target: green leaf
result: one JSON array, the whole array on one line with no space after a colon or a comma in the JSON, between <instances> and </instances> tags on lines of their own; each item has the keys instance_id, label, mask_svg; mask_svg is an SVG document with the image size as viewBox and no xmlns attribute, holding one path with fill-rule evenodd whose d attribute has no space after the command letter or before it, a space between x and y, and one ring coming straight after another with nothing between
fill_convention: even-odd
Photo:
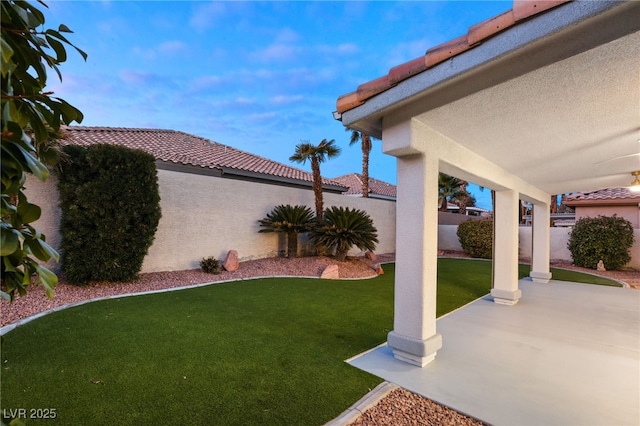
<instances>
[{"instance_id":1,"label":"green leaf","mask_svg":"<svg viewBox=\"0 0 640 426\"><path fill-rule=\"evenodd\" d=\"M20 203L17 208L17 212L20 217L23 224L27 224L35 221L39 219L41 215L41 208L35 204L25 203Z\"/></svg>"},{"instance_id":2,"label":"green leaf","mask_svg":"<svg viewBox=\"0 0 640 426\"><path fill-rule=\"evenodd\" d=\"M60 24L58 30L59 32L72 33L74 32L70 29L64 24Z\"/></svg>"},{"instance_id":3,"label":"green leaf","mask_svg":"<svg viewBox=\"0 0 640 426\"><path fill-rule=\"evenodd\" d=\"M28 246L34 256L43 261L47 261L52 258L57 261L59 260L59 256L57 252L50 246L46 242L41 239L28 239L24 241Z\"/></svg>"},{"instance_id":4,"label":"green leaf","mask_svg":"<svg viewBox=\"0 0 640 426\"><path fill-rule=\"evenodd\" d=\"M5 62L8 66L8 64L12 63L10 62L14 52L12 47L6 42L4 38L3 37L0 41L1 50L0 50L2 55L3 71L2 75L6 77L5 68Z\"/></svg>"},{"instance_id":5,"label":"green leaf","mask_svg":"<svg viewBox=\"0 0 640 426\"><path fill-rule=\"evenodd\" d=\"M50 46L56 53L56 60L58 63L66 61L67 57L65 48L63 44L49 35L45 35L46 39Z\"/></svg>"},{"instance_id":6,"label":"green leaf","mask_svg":"<svg viewBox=\"0 0 640 426\"><path fill-rule=\"evenodd\" d=\"M35 267L38 275L38 279L45 289L48 298L53 298L54 294L53 288L57 285L58 281L58 277L53 272L46 268L40 265L35 264Z\"/></svg>"},{"instance_id":7,"label":"green leaf","mask_svg":"<svg viewBox=\"0 0 640 426\"><path fill-rule=\"evenodd\" d=\"M0 229L0 256L7 256L19 250L20 246L20 242L19 233L15 229L9 228L9 224L3 223Z\"/></svg>"}]
</instances>

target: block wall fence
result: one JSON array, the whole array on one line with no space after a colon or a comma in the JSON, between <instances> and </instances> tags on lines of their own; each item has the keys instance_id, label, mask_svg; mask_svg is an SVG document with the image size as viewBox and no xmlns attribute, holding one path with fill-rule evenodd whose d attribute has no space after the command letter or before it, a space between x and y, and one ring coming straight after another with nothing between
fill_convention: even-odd
<instances>
[{"instance_id":1,"label":"block wall fence","mask_svg":"<svg viewBox=\"0 0 640 426\"><path fill-rule=\"evenodd\" d=\"M276 256L286 247L283 234L259 233L259 221L278 204L305 205L314 210L314 195L311 189L304 189L164 170L158 170L159 188L162 214L154 240L144 260L141 272L151 272L198 269L201 258L210 256L224 260L229 249L237 250L241 261ZM386 253L395 252L395 202L391 201L359 198L324 192L324 207L341 206L365 210L371 217L378 231L379 243L375 252ZM29 200L42 208L43 214L35 224L36 228L45 234L47 242L56 249L60 248L61 237L59 232L60 212L56 176L52 175L44 184L30 175L27 181L26 190ZM300 251L310 250L311 244L301 238ZM355 247L349 254L354 256L362 253ZM59 265L49 264L54 270L59 271Z\"/></svg>"},{"instance_id":2,"label":"block wall fence","mask_svg":"<svg viewBox=\"0 0 640 426\"><path fill-rule=\"evenodd\" d=\"M212 256L222 260L230 249L238 250L240 261L278 256L285 248L284 235L272 233L259 233L258 221L279 204L302 204L314 209L314 196L312 190L164 170L158 170L162 215L154 241L143 263L142 272L152 272L197 269L202 258ZM396 223L395 202L324 193L324 205L357 208L367 211L378 230L379 242L376 253L395 253ZM34 225L46 235L48 243L58 250L61 239L59 231L60 211L56 176L52 175L44 184L30 175L25 186L28 198L42 208L42 216ZM570 228L550 228L551 260L572 260L567 245ZM462 251L456 234L457 225L442 225L438 227L438 249ZM519 230L519 256L531 258L531 228L522 226ZM634 229L635 242L631 250L632 260L627 266L640 270L640 229ZM312 249L311 243L301 238L300 250L304 252ZM350 251L349 255L361 255L361 251L355 248ZM59 265L49 263L52 269L59 272Z\"/></svg>"}]
</instances>

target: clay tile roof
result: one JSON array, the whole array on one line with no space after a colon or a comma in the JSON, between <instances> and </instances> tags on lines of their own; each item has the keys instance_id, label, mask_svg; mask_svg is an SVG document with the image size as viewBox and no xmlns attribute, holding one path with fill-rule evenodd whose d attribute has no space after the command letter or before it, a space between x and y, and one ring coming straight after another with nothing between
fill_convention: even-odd
<instances>
[{"instance_id":1,"label":"clay tile roof","mask_svg":"<svg viewBox=\"0 0 640 426\"><path fill-rule=\"evenodd\" d=\"M154 156L156 160L211 169L229 169L308 182L313 182L312 174L302 170L284 164L197 136L173 130L131 128L68 126L62 126L63 134L62 144L71 145L87 146L95 144L109 144L120 145L144 151ZM336 186L342 186L337 183L327 179L323 179L324 184Z\"/></svg>"},{"instance_id":2,"label":"clay tile roof","mask_svg":"<svg viewBox=\"0 0 640 426\"><path fill-rule=\"evenodd\" d=\"M353 173L334 178L332 180L348 188L347 192L343 192L344 195L362 195L362 185L363 179L361 174ZM396 186L392 184L369 177L369 193L371 197L376 195L395 198L396 196Z\"/></svg>"},{"instance_id":3,"label":"clay tile roof","mask_svg":"<svg viewBox=\"0 0 640 426\"><path fill-rule=\"evenodd\" d=\"M395 86L400 82L422 72L451 58L475 47L491 37L527 19L571 0L514 0L512 9L492 18L486 20L469 28L467 34L434 47L427 50L424 55L391 69L388 74L359 86L356 91L340 96L337 101L337 113L341 114L363 104L370 98Z\"/></svg>"},{"instance_id":4,"label":"clay tile roof","mask_svg":"<svg viewBox=\"0 0 640 426\"><path fill-rule=\"evenodd\" d=\"M640 202L640 193L633 192L624 186L623 188L611 188L588 192L580 192L572 194L566 197L565 201L567 204L576 202L581 204L585 202L612 201L625 201Z\"/></svg>"}]
</instances>

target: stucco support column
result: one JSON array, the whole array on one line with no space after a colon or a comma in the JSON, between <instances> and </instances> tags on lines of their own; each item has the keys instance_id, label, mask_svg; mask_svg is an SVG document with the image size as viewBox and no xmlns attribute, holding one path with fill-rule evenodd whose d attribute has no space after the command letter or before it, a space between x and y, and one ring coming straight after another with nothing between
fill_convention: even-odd
<instances>
[{"instance_id":1,"label":"stucco support column","mask_svg":"<svg viewBox=\"0 0 640 426\"><path fill-rule=\"evenodd\" d=\"M552 276L550 272L550 211L549 204L543 203L533 203L533 210L532 233L532 260L530 278L535 282L548 283Z\"/></svg>"},{"instance_id":2,"label":"stucco support column","mask_svg":"<svg viewBox=\"0 0 640 426\"><path fill-rule=\"evenodd\" d=\"M511 190L504 190L495 192L494 233L493 285L491 292L495 303L510 305L516 304L522 295L518 287L518 235L519 195L517 191Z\"/></svg>"},{"instance_id":3,"label":"stucco support column","mask_svg":"<svg viewBox=\"0 0 640 426\"><path fill-rule=\"evenodd\" d=\"M423 367L434 359L437 351L442 345L441 335L436 332L437 253L438 217L438 159L422 154L397 157L398 183L397 187L396 264L394 315L394 330L388 334L388 343L397 359Z\"/></svg>"}]
</instances>

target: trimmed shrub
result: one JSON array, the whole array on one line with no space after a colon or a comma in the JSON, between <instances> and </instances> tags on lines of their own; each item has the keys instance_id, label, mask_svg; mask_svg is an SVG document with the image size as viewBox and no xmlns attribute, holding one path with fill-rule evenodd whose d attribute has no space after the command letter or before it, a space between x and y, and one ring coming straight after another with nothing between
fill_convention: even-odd
<instances>
[{"instance_id":1,"label":"trimmed shrub","mask_svg":"<svg viewBox=\"0 0 640 426\"><path fill-rule=\"evenodd\" d=\"M334 206L325 210L322 221L317 224L311 232L311 238L317 245L321 245L328 248L335 248L336 252L336 260L344 261L350 248L355 245L360 249L374 251L376 243L378 243L377 235L377 231L370 216L364 210L353 209Z\"/></svg>"},{"instance_id":2,"label":"trimmed shrub","mask_svg":"<svg viewBox=\"0 0 640 426\"><path fill-rule=\"evenodd\" d=\"M209 257L207 258L203 258L200 262L200 266L203 271L203 272L207 273L218 274L220 273L220 264L219 260L218 260L213 257Z\"/></svg>"},{"instance_id":3,"label":"trimmed shrub","mask_svg":"<svg viewBox=\"0 0 640 426\"><path fill-rule=\"evenodd\" d=\"M94 145L88 147L68 146L63 149L70 160L62 164L58 185L61 199L62 268L69 282L82 285L92 280L127 281L135 279L140 271L145 256L153 240L161 214L157 174L154 157L142 151L111 145Z\"/></svg>"},{"instance_id":4,"label":"trimmed shrub","mask_svg":"<svg viewBox=\"0 0 640 426\"><path fill-rule=\"evenodd\" d=\"M610 270L618 270L631 260L629 250L634 243L633 228L630 222L623 218L614 216L613 217L599 216L595 218L582 218L577 221L570 235L567 247L571 253L575 265L588 268L596 269L599 260L603 260L605 267Z\"/></svg>"},{"instance_id":5,"label":"trimmed shrub","mask_svg":"<svg viewBox=\"0 0 640 426\"><path fill-rule=\"evenodd\" d=\"M491 259L493 255L493 219L483 219L481 220L470 220L460 223L457 230L457 234L460 243L465 253L474 258L480 258Z\"/></svg>"}]
</instances>

